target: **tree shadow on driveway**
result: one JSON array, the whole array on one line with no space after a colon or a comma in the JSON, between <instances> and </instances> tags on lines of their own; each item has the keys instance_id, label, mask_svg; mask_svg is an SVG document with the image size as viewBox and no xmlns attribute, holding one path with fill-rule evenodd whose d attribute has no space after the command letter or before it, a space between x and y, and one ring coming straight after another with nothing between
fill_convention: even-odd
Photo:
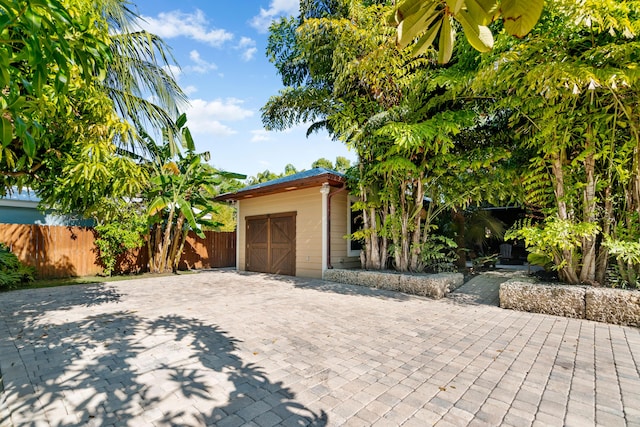
<instances>
[{"instance_id":1,"label":"tree shadow on driveway","mask_svg":"<svg viewBox=\"0 0 640 427\"><path fill-rule=\"evenodd\" d=\"M364 296L387 300L404 301L409 300L412 296L400 292L374 288L365 286L346 284L317 279L309 279L297 277L274 275L265 275L266 278L292 284L295 288L332 293L343 295Z\"/></svg>"},{"instance_id":2,"label":"tree shadow on driveway","mask_svg":"<svg viewBox=\"0 0 640 427\"><path fill-rule=\"evenodd\" d=\"M109 286L67 287L67 292L39 290L22 292L9 298L0 297L3 319L0 323L0 349L3 355L0 366L4 388L3 403L11 415L0 414L0 425L36 426L42 423L54 426L127 425L131 423L165 425L214 425L225 420L239 425L252 421L322 426L327 424L326 412L316 413L295 400L295 394L281 382L272 382L259 366L245 362L237 355L239 341L217 326L198 319L175 315L146 318L134 311L121 309L117 303L124 297Z\"/></svg>"}]
</instances>

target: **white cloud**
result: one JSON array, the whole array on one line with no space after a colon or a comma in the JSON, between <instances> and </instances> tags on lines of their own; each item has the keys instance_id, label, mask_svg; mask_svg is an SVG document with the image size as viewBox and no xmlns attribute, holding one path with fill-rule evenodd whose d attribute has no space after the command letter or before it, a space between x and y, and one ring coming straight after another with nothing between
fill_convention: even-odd
<instances>
[{"instance_id":1,"label":"white cloud","mask_svg":"<svg viewBox=\"0 0 640 427\"><path fill-rule=\"evenodd\" d=\"M204 74L211 70L215 70L219 67L214 63L211 63L201 58L200 53L196 50L192 50L189 55L190 59L193 61L194 65L190 65L186 67L186 71L189 71L201 74Z\"/></svg>"},{"instance_id":2,"label":"white cloud","mask_svg":"<svg viewBox=\"0 0 640 427\"><path fill-rule=\"evenodd\" d=\"M251 133L253 135L251 139L251 142L260 142L267 141L271 140L271 133L268 131L264 129L260 129L256 130L252 130Z\"/></svg>"},{"instance_id":3,"label":"white cloud","mask_svg":"<svg viewBox=\"0 0 640 427\"><path fill-rule=\"evenodd\" d=\"M254 56L257 51L257 48L253 47L248 49L243 52L242 57L244 61L250 61Z\"/></svg>"},{"instance_id":4,"label":"white cloud","mask_svg":"<svg viewBox=\"0 0 640 427\"><path fill-rule=\"evenodd\" d=\"M243 61L250 61L254 56L257 51L256 44L255 40L247 37L242 37L237 47L239 49L243 50L242 57Z\"/></svg>"},{"instance_id":5,"label":"white cloud","mask_svg":"<svg viewBox=\"0 0 640 427\"><path fill-rule=\"evenodd\" d=\"M252 39L248 37L241 37L241 38L238 45L240 47L238 48L243 48L253 46L255 46L255 41Z\"/></svg>"},{"instance_id":6,"label":"white cloud","mask_svg":"<svg viewBox=\"0 0 640 427\"><path fill-rule=\"evenodd\" d=\"M252 18L249 24L260 32L267 32L269 26L273 20L281 16L287 16L299 14L299 0L271 0L270 6L266 10L262 8L260 9L260 13Z\"/></svg>"},{"instance_id":7,"label":"white cloud","mask_svg":"<svg viewBox=\"0 0 640 427\"><path fill-rule=\"evenodd\" d=\"M182 88L184 93L189 96L197 92L198 90L196 86L192 85L189 85L183 88Z\"/></svg>"},{"instance_id":8,"label":"white cloud","mask_svg":"<svg viewBox=\"0 0 640 427\"><path fill-rule=\"evenodd\" d=\"M137 21L140 27L154 34L166 39L182 36L217 47L232 39L233 34L223 29L210 29L205 14L201 10L197 10L193 13L184 13L178 10L167 12L160 12L156 18L147 16L143 16Z\"/></svg>"},{"instance_id":9,"label":"white cloud","mask_svg":"<svg viewBox=\"0 0 640 427\"><path fill-rule=\"evenodd\" d=\"M221 137L228 136L238 133L233 128L223 124L216 120L201 121L193 120L195 114L192 113L189 117L189 127L193 134L199 135L206 134L208 135L223 136Z\"/></svg>"},{"instance_id":10,"label":"white cloud","mask_svg":"<svg viewBox=\"0 0 640 427\"><path fill-rule=\"evenodd\" d=\"M174 77L175 79L179 79L179 78L182 73L182 71L180 67L176 65L169 64L162 67L168 73Z\"/></svg>"},{"instance_id":11,"label":"white cloud","mask_svg":"<svg viewBox=\"0 0 640 427\"><path fill-rule=\"evenodd\" d=\"M235 98L229 98L225 99L217 99L210 101L199 99L191 100L191 104L186 113L189 121L188 125L191 131L195 134L212 134L218 136L226 136L238 133L233 128L222 123L228 121L238 121L253 116L254 112L242 107L243 101Z\"/></svg>"}]
</instances>

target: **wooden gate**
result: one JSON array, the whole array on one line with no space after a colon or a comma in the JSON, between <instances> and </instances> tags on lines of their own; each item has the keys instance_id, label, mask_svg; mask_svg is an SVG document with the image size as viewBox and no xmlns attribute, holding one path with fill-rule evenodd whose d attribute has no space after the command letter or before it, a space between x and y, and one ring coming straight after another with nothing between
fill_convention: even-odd
<instances>
[{"instance_id":1,"label":"wooden gate","mask_svg":"<svg viewBox=\"0 0 640 427\"><path fill-rule=\"evenodd\" d=\"M295 276L295 250L296 230L295 226L296 218L296 212L283 213L250 217L246 218L246 257L245 270L251 271Z\"/></svg>"}]
</instances>

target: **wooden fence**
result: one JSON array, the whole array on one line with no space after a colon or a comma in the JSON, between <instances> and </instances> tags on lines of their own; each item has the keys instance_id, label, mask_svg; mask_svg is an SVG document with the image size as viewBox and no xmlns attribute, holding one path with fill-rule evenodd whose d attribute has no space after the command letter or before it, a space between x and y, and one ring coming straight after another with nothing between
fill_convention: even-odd
<instances>
[{"instance_id":1,"label":"wooden fence","mask_svg":"<svg viewBox=\"0 0 640 427\"><path fill-rule=\"evenodd\" d=\"M95 275L103 271L94 242L96 237L93 229L85 227L27 225L19 224L0 224L0 241L8 246L22 262L36 268L39 277L47 278ZM180 269L196 269L235 266L236 254L236 232L215 232L207 231L204 240L190 233L186 241L180 264ZM130 272L134 273L148 271L148 254L145 246L139 250L127 254L120 259L116 270L122 272Z\"/></svg>"}]
</instances>

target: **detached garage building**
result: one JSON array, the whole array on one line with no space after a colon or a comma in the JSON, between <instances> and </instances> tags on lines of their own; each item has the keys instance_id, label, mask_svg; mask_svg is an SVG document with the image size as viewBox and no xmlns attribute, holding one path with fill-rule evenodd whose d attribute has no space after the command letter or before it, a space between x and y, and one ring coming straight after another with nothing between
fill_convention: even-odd
<instances>
[{"instance_id":1,"label":"detached garage building","mask_svg":"<svg viewBox=\"0 0 640 427\"><path fill-rule=\"evenodd\" d=\"M345 184L346 178L338 172L322 168L316 168L271 181L247 187L236 192L219 195L215 201L236 201L237 213L237 270L315 278L321 278L327 268L347 268L360 266L358 244L344 237L349 234L355 220L350 209L351 203Z\"/></svg>"}]
</instances>

